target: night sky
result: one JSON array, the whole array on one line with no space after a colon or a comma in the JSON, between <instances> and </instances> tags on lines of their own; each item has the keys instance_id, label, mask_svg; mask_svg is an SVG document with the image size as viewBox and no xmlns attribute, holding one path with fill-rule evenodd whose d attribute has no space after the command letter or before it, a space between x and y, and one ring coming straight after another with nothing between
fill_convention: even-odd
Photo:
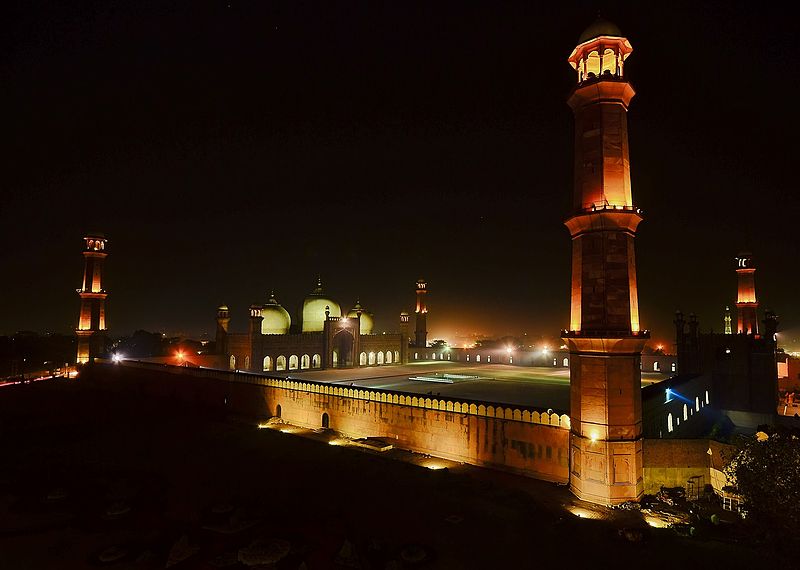
<instances>
[{"instance_id":1,"label":"night sky","mask_svg":"<svg viewBox=\"0 0 800 570\"><path fill-rule=\"evenodd\" d=\"M5 19L2 58L5 159L0 226L3 238L0 334L26 330L69 332L77 323L83 234L101 230L109 239L107 312L112 335L141 328L194 335L213 331L215 308L222 300L232 306L234 329L245 330L248 304L265 301L271 288L291 313L321 275L331 295L348 308L357 298L377 315L377 329L395 330L398 312L412 309L417 276L429 281L429 338L452 338L457 333L554 335L569 322L570 239L564 226L572 191L572 114L565 101L576 77L565 59L599 10L622 29L635 48L625 69L637 92L629 113L633 194L646 216L636 241L642 322L659 342L671 343L673 311L697 312L704 328L721 329L724 305L735 303L734 255L744 248L755 254L760 301L780 314L785 343L800 337L796 219L800 219L796 177L800 121L796 101L799 79L795 19L764 3L580 2L568 5L533 2L145 2L17 2Z\"/></svg>"}]
</instances>

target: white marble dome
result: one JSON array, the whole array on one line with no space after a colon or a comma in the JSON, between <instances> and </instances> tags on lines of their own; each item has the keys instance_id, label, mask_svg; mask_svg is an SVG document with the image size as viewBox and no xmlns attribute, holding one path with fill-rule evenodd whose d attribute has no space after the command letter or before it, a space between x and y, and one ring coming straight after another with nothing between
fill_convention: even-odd
<instances>
[{"instance_id":1,"label":"white marble dome","mask_svg":"<svg viewBox=\"0 0 800 570\"><path fill-rule=\"evenodd\" d=\"M356 304L348 313L347 318L356 318L360 311L360 334L371 334L374 327L374 318L373 314L365 310L358 300Z\"/></svg>"},{"instance_id":2,"label":"white marble dome","mask_svg":"<svg viewBox=\"0 0 800 570\"><path fill-rule=\"evenodd\" d=\"M325 296L321 281L319 280L316 288L304 299L302 310L302 332L319 332L323 331L326 316L325 313L327 307L331 316L336 317L341 317L342 313L340 305L333 300Z\"/></svg>"},{"instance_id":3,"label":"white marble dome","mask_svg":"<svg viewBox=\"0 0 800 570\"><path fill-rule=\"evenodd\" d=\"M291 324L291 317L287 310L280 305L272 293L269 299L262 309L262 316L263 318L261 330L262 334L288 334Z\"/></svg>"}]
</instances>

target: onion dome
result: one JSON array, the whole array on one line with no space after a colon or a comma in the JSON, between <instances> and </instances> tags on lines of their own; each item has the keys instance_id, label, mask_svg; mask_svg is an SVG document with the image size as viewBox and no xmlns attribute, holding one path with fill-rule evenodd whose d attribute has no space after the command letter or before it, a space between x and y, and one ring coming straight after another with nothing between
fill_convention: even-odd
<instances>
[{"instance_id":1,"label":"onion dome","mask_svg":"<svg viewBox=\"0 0 800 570\"><path fill-rule=\"evenodd\" d=\"M602 36L623 37L621 31L618 26L598 16L596 20L583 32L579 38L578 43L581 44L598 37Z\"/></svg>"},{"instance_id":2,"label":"onion dome","mask_svg":"<svg viewBox=\"0 0 800 570\"><path fill-rule=\"evenodd\" d=\"M291 317L287 310L282 307L275 298L274 293L271 293L268 301L262 308L262 317L263 317L261 330L262 334L288 334L291 324Z\"/></svg>"},{"instance_id":3,"label":"onion dome","mask_svg":"<svg viewBox=\"0 0 800 570\"><path fill-rule=\"evenodd\" d=\"M347 317L350 318L356 318L360 316L360 334L371 334L374 326L374 318L373 314L367 311L361 306L360 301L357 300L355 306L348 312Z\"/></svg>"},{"instance_id":4,"label":"onion dome","mask_svg":"<svg viewBox=\"0 0 800 570\"><path fill-rule=\"evenodd\" d=\"M327 309L331 317L342 317L342 312L339 304L330 298L326 297L322 286L321 279L318 279L317 287L304 299L302 310L302 332L323 332Z\"/></svg>"}]
</instances>

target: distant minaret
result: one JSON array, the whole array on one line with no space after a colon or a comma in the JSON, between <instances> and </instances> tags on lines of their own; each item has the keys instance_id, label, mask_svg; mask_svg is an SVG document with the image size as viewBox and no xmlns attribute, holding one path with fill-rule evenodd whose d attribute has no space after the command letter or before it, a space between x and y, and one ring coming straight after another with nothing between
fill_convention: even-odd
<instances>
[{"instance_id":1,"label":"distant minaret","mask_svg":"<svg viewBox=\"0 0 800 570\"><path fill-rule=\"evenodd\" d=\"M740 253L736 258L737 266L736 270L738 282L738 293L736 307L737 307L738 319L737 331L741 334L758 334L758 321L757 314L758 304L755 289L754 275L756 268L751 254L747 253Z\"/></svg>"},{"instance_id":2,"label":"distant minaret","mask_svg":"<svg viewBox=\"0 0 800 570\"><path fill-rule=\"evenodd\" d=\"M82 287L77 290L81 300L81 306L78 327L76 331L78 339L77 364L85 364L101 354L104 348L104 333L106 329L105 316L105 302L107 295L103 285L103 269L104 261L107 256L106 249L106 239L102 234L94 233L85 237L85 247L83 253L85 265Z\"/></svg>"},{"instance_id":3,"label":"distant minaret","mask_svg":"<svg viewBox=\"0 0 800 570\"><path fill-rule=\"evenodd\" d=\"M730 307L726 305L724 316L724 331L726 335L732 335L732 320Z\"/></svg>"},{"instance_id":4,"label":"distant minaret","mask_svg":"<svg viewBox=\"0 0 800 570\"><path fill-rule=\"evenodd\" d=\"M400 318L401 347L400 354L400 364L407 364L408 362L409 330L409 321L410 317L408 313L401 311Z\"/></svg>"},{"instance_id":5,"label":"distant minaret","mask_svg":"<svg viewBox=\"0 0 800 570\"><path fill-rule=\"evenodd\" d=\"M427 282L423 279L418 279L417 284L416 322L415 339L415 346L419 347L423 347L427 346L427 307L426 303L427 287Z\"/></svg>"},{"instance_id":6,"label":"distant minaret","mask_svg":"<svg viewBox=\"0 0 800 570\"><path fill-rule=\"evenodd\" d=\"M230 319L228 306L222 303L217 309L217 315L216 320L217 324L215 337L216 343L216 353L226 358L228 357L228 340L227 336ZM227 359L224 363L226 367L228 364Z\"/></svg>"}]
</instances>

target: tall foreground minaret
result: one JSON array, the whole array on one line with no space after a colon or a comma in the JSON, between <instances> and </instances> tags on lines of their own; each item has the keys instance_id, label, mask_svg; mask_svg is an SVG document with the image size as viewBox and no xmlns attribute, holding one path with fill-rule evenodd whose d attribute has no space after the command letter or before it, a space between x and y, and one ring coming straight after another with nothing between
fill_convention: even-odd
<instances>
[{"instance_id":1,"label":"tall foreground minaret","mask_svg":"<svg viewBox=\"0 0 800 570\"><path fill-rule=\"evenodd\" d=\"M758 319L757 315L758 305L755 288L754 274L756 269L751 253L740 253L736 258L737 266L736 270L738 283L737 303L736 303L738 319L737 330L739 334L758 334Z\"/></svg>"},{"instance_id":2,"label":"tall foreground minaret","mask_svg":"<svg viewBox=\"0 0 800 570\"><path fill-rule=\"evenodd\" d=\"M577 84L567 101L575 116L575 144L573 213L565 222L572 237L571 325L562 335L570 350L570 401L571 435L570 488L581 499L603 504L615 504L640 498L643 492L641 386L641 352L649 336L648 332L640 330L634 248L634 237L642 216L632 201L627 130L627 108L635 92L623 73L625 60L632 51L631 45L615 25L599 18L581 36L568 61L576 71Z\"/></svg>"},{"instance_id":3,"label":"tall foreground minaret","mask_svg":"<svg viewBox=\"0 0 800 570\"><path fill-rule=\"evenodd\" d=\"M78 339L77 364L85 364L103 352L104 346L104 333L106 329L105 316L105 302L107 295L103 283L103 277L104 261L107 256L106 249L107 239L101 234L94 233L84 237L85 245L83 253L85 264L82 287L77 290L81 300L79 323L76 332Z\"/></svg>"},{"instance_id":4,"label":"tall foreground minaret","mask_svg":"<svg viewBox=\"0 0 800 570\"><path fill-rule=\"evenodd\" d=\"M423 279L419 279L417 282L416 296L417 294L416 311L415 347L427 347L427 307L426 303L427 287L427 282Z\"/></svg>"}]
</instances>

